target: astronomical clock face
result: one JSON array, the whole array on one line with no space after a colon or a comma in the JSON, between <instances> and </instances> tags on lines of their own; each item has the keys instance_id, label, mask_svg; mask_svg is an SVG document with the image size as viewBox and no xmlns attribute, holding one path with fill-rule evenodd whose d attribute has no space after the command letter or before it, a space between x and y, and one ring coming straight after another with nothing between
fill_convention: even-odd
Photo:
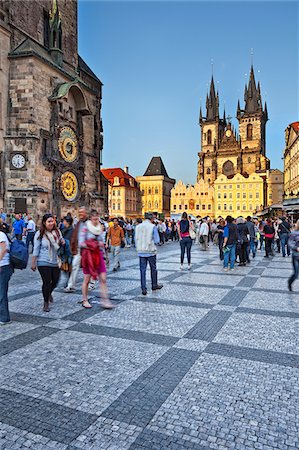
<instances>
[{"instance_id":1,"label":"astronomical clock face","mask_svg":"<svg viewBox=\"0 0 299 450\"><path fill-rule=\"evenodd\" d=\"M78 152L78 144L77 140L76 135L73 130L69 127L63 127L60 132L59 140L58 141L58 145L60 153L64 160L68 162L72 162L76 159Z\"/></svg>"},{"instance_id":2,"label":"astronomical clock face","mask_svg":"<svg viewBox=\"0 0 299 450\"><path fill-rule=\"evenodd\" d=\"M229 137L227 138L231 137L232 133L230 129L226 130L226 131L225 135L226 133L226 137Z\"/></svg>"},{"instance_id":3,"label":"astronomical clock face","mask_svg":"<svg viewBox=\"0 0 299 450\"><path fill-rule=\"evenodd\" d=\"M61 189L62 193L66 200L71 201L75 200L77 196L78 192L78 181L75 175L71 172L65 172L61 177Z\"/></svg>"}]
</instances>

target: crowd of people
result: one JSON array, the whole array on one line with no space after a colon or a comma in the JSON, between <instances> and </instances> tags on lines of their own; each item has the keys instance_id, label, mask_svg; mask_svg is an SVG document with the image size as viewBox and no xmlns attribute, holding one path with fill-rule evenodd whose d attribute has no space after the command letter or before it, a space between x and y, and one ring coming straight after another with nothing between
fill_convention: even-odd
<instances>
[{"instance_id":1,"label":"crowd of people","mask_svg":"<svg viewBox=\"0 0 299 450\"><path fill-rule=\"evenodd\" d=\"M212 220L208 217L198 217L194 220L184 212L180 220L164 220L151 213L146 214L144 219L128 220L120 218L105 216L101 219L96 209L88 212L85 206L81 206L78 211L78 217L69 213L60 219L49 213L43 216L40 224L36 224L31 215L14 214L8 222L7 214L0 209L0 324L10 323L8 304L8 285L14 269L10 257L10 249L12 240L23 241L29 253L30 244L32 248L31 270L39 272L42 281L43 311L48 313L54 300L53 292L62 277L64 285L64 292L69 293L76 291L76 284L81 267L83 272L82 295L82 306L88 309L92 307L88 299L88 290L94 290L98 279L102 307L108 309L115 307L109 299L106 276L107 268L111 265L113 273L120 269L120 253L122 248L135 246L139 259L142 295L147 295L146 270L148 262L150 266L152 290L162 289L163 285L158 283L156 260L157 247L172 241L180 241L180 269L184 270L185 254L187 258L187 269L191 270L191 250L193 245L198 245L202 251L207 251L210 245L219 246L219 256L225 272L234 270L236 262L241 266L246 266L255 257L258 250L265 251L265 258L271 258L276 253L282 253L282 257L292 256L294 272L288 281L288 289L292 291L292 285L299 274L299 220L292 231L291 223L286 217L262 220L239 217L235 219L229 216Z\"/></svg>"}]
</instances>

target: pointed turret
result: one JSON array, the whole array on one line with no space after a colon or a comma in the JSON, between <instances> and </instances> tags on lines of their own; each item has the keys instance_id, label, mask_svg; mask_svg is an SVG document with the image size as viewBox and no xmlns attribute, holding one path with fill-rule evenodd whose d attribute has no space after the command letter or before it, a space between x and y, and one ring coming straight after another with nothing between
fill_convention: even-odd
<instances>
[{"instance_id":1,"label":"pointed turret","mask_svg":"<svg viewBox=\"0 0 299 450\"><path fill-rule=\"evenodd\" d=\"M236 116L238 120L241 116L241 113L240 102L238 99L237 110Z\"/></svg>"},{"instance_id":2,"label":"pointed turret","mask_svg":"<svg viewBox=\"0 0 299 450\"><path fill-rule=\"evenodd\" d=\"M268 114L267 107L267 103L265 102L264 108L264 112L265 120L268 121Z\"/></svg>"},{"instance_id":3,"label":"pointed turret","mask_svg":"<svg viewBox=\"0 0 299 450\"><path fill-rule=\"evenodd\" d=\"M248 113L255 113L261 111L261 102L260 87L259 83L257 88L255 80L254 71L253 67L251 64L250 77L248 87L245 86L244 100L245 102L245 112Z\"/></svg>"},{"instance_id":4,"label":"pointed turret","mask_svg":"<svg viewBox=\"0 0 299 450\"><path fill-rule=\"evenodd\" d=\"M225 107L224 109L223 118L223 123L225 127L226 125L226 116Z\"/></svg>"},{"instance_id":5,"label":"pointed turret","mask_svg":"<svg viewBox=\"0 0 299 450\"><path fill-rule=\"evenodd\" d=\"M216 97L213 75L212 77L210 86L210 90L209 97L207 94L207 98L206 105L207 111L206 116L207 120L217 120L219 117L219 101L218 92Z\"/></svg>"},{"instance_id":6,"label":"pointed turret","mask_svg":"<svg viewBox=\"0 0 299 450\"><path fill-rule=\"evenodd\" d=\"M200 105L199 119L199 124L201 124L203 120L202 113L202 109Z\"/></svg>"}]
</instances>

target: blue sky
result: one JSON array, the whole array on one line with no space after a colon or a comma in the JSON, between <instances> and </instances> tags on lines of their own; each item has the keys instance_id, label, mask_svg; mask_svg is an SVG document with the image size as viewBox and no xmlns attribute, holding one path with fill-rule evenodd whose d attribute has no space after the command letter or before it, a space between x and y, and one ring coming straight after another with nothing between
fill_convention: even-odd
<instances>
[{"instance_id":1,"label":"blue sky","mask_svg":"<svg viewBox=\"0 0 299 450\"><path fill-rule=\"evenodd\" d=\"M269 117L267 128L267 155L271 160L271 168L283 168L281 159L284 146L284 130L289 123L298 120L298 2L240 2L169 2L139 2L93 1L79 0L79 53L104 83L102 109L104 132L103 167L122 167L128 164L131 175L135 176L143 174L152 156L161 156L170 176L191 183L195 182L197 171L197 154L200 150L200 131L198 120L200 100L205 107L205 99L211 76L211 59L213 63L214 78L219 89L221 114L225 103L226 113L235 118L238 97L243 107L244 84L248 79L251 60L251 48L255 49L253 59L256 79L261 81L262 99L267 101Z\"/></svg>"}]
</instances>

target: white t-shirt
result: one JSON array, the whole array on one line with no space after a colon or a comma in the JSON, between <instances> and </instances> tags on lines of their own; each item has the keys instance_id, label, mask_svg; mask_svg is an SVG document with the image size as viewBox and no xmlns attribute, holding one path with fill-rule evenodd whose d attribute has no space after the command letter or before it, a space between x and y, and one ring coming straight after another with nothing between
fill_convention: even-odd
<instances>
[{"instance_id":1,"label":"white t-shirt","mask_svg":"<svg viewBox=\"0 0 299 450\"><path fill-rule=\"evenodd\" d=\"M35 232L36 230L36 226L34 221L32 220L34 219L30 219L28 223L26 228L27 230L27 232Z\"/></svg>"},{"instance_id":2,"label":"white t-shirt","mask_svg":"<svg viewBox=\"0 0 299 450\"><path fill-rule=\"evenodd\" d=\"M5 243L7 250L7 251L4 256L0 261L0 267L2 267L6 265L9 265L10 263L9 253L8 252L10 247L8 239L5 233L1 231L0 232L0 243Z\"/></svg>"}]
</instances>

